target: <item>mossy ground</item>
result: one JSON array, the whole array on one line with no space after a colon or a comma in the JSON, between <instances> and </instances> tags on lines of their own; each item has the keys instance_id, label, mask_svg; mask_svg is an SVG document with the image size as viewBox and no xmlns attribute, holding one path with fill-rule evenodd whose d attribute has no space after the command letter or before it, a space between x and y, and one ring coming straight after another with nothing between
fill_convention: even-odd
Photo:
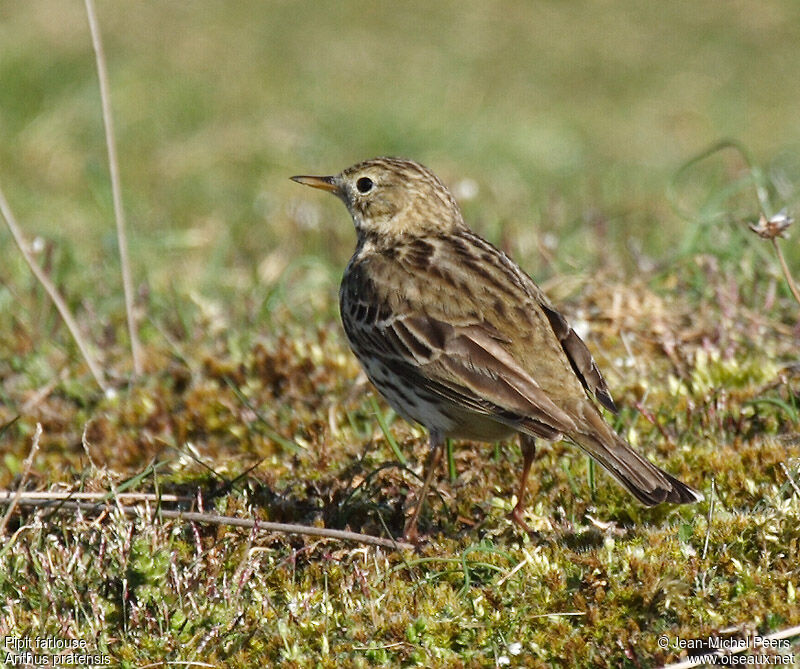
<instances>
[{"instance_id":1,"label":"mossy ground","mask_svg":"<svg viewBox=\"0 0 800 669\"><path fill-rule=\"evenodd\" d=\"M395 153L426 161L454 187L472 224L537 277L589 343L622 410L614 425L644 454L707 496L698 506L643 508L569 443L542 445L534 467L527 519L539 534L529 538L507 519L522 459L517 444L453 443L453 467L441 472L420 524L427 538L416 552L398 552L332 541L167 520L153 504L131 520L112 504L102 515L20 508L10 520L0 552L0 637L80 638L121 666L197 662L220 666L658 666L682 655L658 641L771 632L800 624L800 383L798 315L770 246L746 229L763 208L797 210L800 162L796 160L798 89L785 83L800 55L798 6L788 2L719 10L634 3L509 8L496 16L477 3L412 3L404 10L379 9L368 3L200 3L200 9L159 4L99 12L109 54L146 372L133 383L118 271L91 48L81 7L41 1L0 8L0 182L30 237L39 236L37 258L67 296L114 387L113 395L100 394L56 313L3 232L0 260L0 489L16 488L38 423L43 433L25 488L109 491L134 480L133 490L189 495L197 508L248 518L345 528L377 535L399 535L427 450L425 434L397 418L369 387L345 343L336 312L336 288L354 236L342 206L288 182L291 173L334 171L372 154ZM782 243L796 276L800 253L792 237ZM692 162L722 134L740 139Z\"/></svg>"}]
</instances>

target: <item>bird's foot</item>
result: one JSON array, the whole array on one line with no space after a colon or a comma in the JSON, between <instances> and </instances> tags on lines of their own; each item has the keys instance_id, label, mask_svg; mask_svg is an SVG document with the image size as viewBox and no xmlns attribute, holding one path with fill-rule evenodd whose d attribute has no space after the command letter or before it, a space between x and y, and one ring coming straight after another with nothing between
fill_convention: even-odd
<instances>
[{"instance_id":1,"label":"bird's foot","mask_svg":"<svg viewBox=\"0 0 800 669\"><path fill-rule=\"evenodd\" d=\"M523 519L523 509L521 505L517 504L508 515L507 517L514 522L525 532L530 535L534 534L534 532Z\"/></svg>"},{"instance_id":2,"label":"bird's foot","mask_svg":"<svg viewBox=\"0 0 800 669\"><path fill-rule=\"evenodd\" d=\"M419 535L416 526L412 527L405 527L403 535L403 539L407 542L415 545L419 543Z\"/></svg>"}]
</instances>

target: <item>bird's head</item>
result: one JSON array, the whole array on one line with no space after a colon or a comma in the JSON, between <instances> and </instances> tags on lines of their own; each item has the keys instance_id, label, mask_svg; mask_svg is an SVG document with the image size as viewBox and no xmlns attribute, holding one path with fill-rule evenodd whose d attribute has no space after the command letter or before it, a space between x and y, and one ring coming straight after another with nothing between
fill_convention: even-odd
<instances>
[{"instance_id":1,"label":"bird's head","mask_svg":"<svg viewBox=\"0 0 800 669\"><path fill-rule=\"evenodd\" d=\"M336 176L293 176L294 181L334 193L344 202L353 219L359 240L372 239L386 243L404 237L447 233L465 225L456 201L441 181L427 168L413 161L395 158L380 157L368 160L349 167Z\"/></svg>"}]
</instances>

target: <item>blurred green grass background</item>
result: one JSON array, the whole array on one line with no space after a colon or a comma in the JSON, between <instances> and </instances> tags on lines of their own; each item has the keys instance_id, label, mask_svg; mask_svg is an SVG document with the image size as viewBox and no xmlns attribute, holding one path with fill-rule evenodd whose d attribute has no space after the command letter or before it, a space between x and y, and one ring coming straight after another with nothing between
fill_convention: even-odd
<instances>
[{"instance_id":1,"label":"blurred green grass background","mask_svg":"<svg viewBox=\"0 0 800 669\"><path fill-rule=\"evenodd\" d=\"M301 190L286 177L298 173L330 173L375 154L401 155L425 162L462 193L467 217L480 232L509 249L535 277L578 268L591 271L611 259L624 273L637 271L637 254L667 262L703 216L708 193L719 193L719 180L738 179L741 162L721 158L688 174L677 194L689 216L678 216L665 195L669 182L683 163L722 137L736 138L783 188L775 207L796 204L800 145L800 5L792 0L763 2L409 2L398 5L364 2L204 2L98 4L108 61L135 278L158 294L191 291L227 299L251 290L257 300L301 257L291 280L320 288L333 305L336 280L354 244L350 222L338 203ZM0 183L28 233L53 241L51 268L73 299L106 300L113 311L121 309L111 202L94 59L83 3L38 0L0 5ZM0 292L28 282L6 231L0 249ZM740 214L754 218L759 212L752 192L745 192ZM538 255L541 242L557 251L551 268ZM715 202L730 213L730 201Z\"/></svg>"}]
</instances>

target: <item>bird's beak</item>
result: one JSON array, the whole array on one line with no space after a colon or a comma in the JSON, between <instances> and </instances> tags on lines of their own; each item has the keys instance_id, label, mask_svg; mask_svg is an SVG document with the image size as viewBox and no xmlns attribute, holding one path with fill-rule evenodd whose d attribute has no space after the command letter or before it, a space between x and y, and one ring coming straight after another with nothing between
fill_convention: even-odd
<instances>
[{"instance_id":1,"label":"bird's beak","mask_svg":"<svg viewBox=\"0 0 800 669\"><path fill-rule=\"evenodd\" d=\"M335 176L300 176L292 176L291 179L296 182L319 189L325 190L338 195L341 193Z\"/></svg>"}]
</instances>

